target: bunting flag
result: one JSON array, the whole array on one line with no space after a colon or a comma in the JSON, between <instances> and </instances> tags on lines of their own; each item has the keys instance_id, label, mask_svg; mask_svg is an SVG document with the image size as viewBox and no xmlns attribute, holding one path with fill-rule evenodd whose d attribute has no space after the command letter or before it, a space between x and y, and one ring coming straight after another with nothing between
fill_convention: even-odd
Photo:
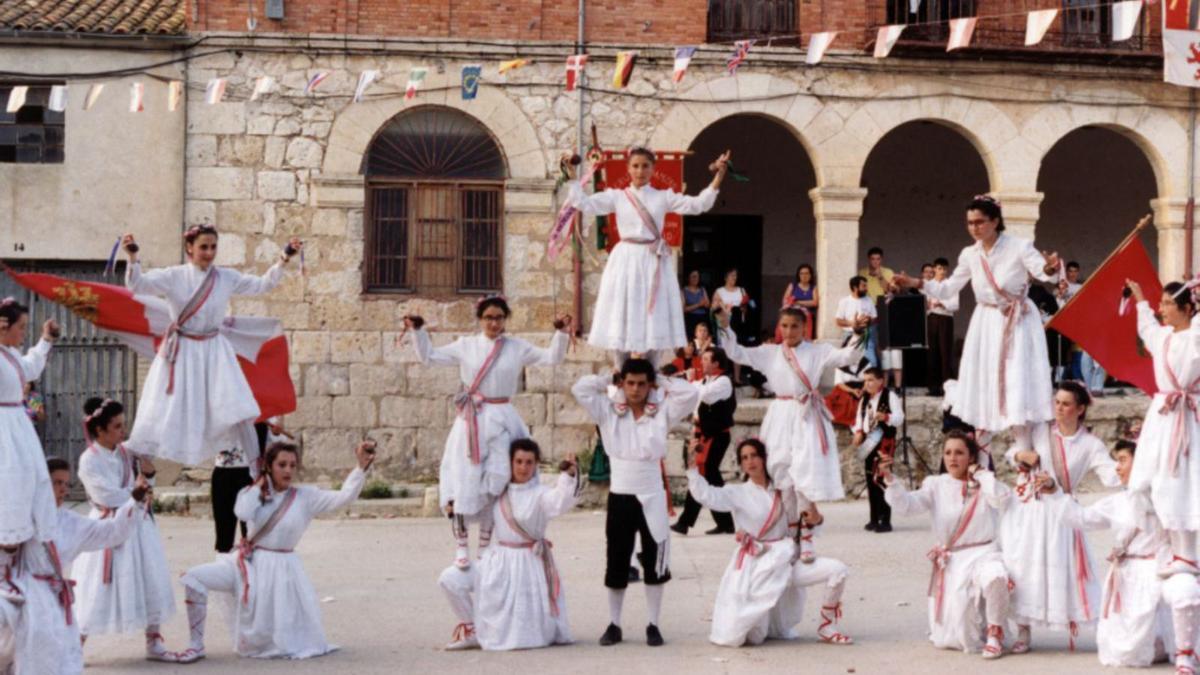
<instances>
[{"instance_id":1,"label":"bunting flag","mask_svg":"<svg viewBox=\"0 0 1200 675\"><path fill-rule=\"evenodd\" d=\"M1052 24L1057 15L1057 9L1046 9L1044 10L1032 11L1027 16L1025 39L1024 46L1033 46L1039 44Z\"/></svg>"},{"instance_id":2,"label":"bunting flag","mask_svg":"<svg viewBox=\"0 0 1200 675\"><path fill-rule=\"evenodd\" d=\"M363 71L360 75L357 83L353 100L356 104L363 100L366 89L379 77L380 70L368 69Z\"/></svg>"},{"instance_id":3,"label":"bunting flag","mask_svg":"<svg viewBox=\"0 0 1200 675\"><path fill-rule=\"evenodd\" d=\"M21 273L5 268L15 282L48 300L66 307L75 315L93 324L103 332L109 333L144 357L153 358L172 321L170 306L161 298L134 294L124 287L94 282L77 281L49 274ZM296 407L296 393L289 374L288 344L277 319L258 317L237 317L237 322L225 321L220 330L228 338L264 419L293 412Z\"/></svg>"},{"instance_id":4,"label":"bunting flag","mask_svg":"<svg viewBox=\"0 0 1200 675\"><path fill-rule=\"evenodd\" d=\"M1112 41L1124 41L1132 38L1139 20L1143 4L1143 0L1125 0L1118 2L1113 2L1111 6L1112 26ZM1185 0L1175 0L1176 3L1185 2Z\"/></svg>"},{"instance_id":5,"label":"bunting flag","mask_svg":"<svg viewBox=\"0 0 1200 675\"><path fill-rule=\"evenodd\" d=\"M68 95L68 89L67 85L53 85L50 91L48 103L48 107L51 111L58 112L64 112L67 105Z\"/></svg>"},{"instance_id":6,"label":"bunting flag","mask_svg":"<svg viewBox=\"0 0 1200 675\"><path fill-rule=\"evenodd\" d=\"M1152 396L1156 391L1153 361L1138 339L1136 311L1120 312L1126 278L1138 282L1152 309L1156 309L1163 290L1157 273L1136 229L1091 276L1078 292L1054 316L1047 326L1072 340L1095 359L1106 371L1117 379L1135 385Z\"/></svg>"},{"instance_id":7,"label":"bunting flag","mask_svg":"<svg viewBox=\"0 0 1200 675\"><path fill-rule=\"evenodd\" d=\"M318 71L308 80L304 92L305 96L312 95L316 88L330 75L330 71Z\"/></svg>"},{"instance_id":8,"label":"bunting flag","mask_svg":"<svg viewBox=\"0 0 1200 675\"><path fill-rule=\"evenodd\" d=\"M482 70L482 66L477 64L463 66L462 72L461 91L463 100L474 100L477 96Z\"/></svg>"},{"instance_id":9,"label":"bunting flag","mask_svg":"<svg viewBox=\"0 0 1200 675\"><path fill-rule=\"evenodd\" d=\"M574 91L577 87L579 82L582 78L585 66L588 60L588 55L585 54L569 55L566 60L566 92Z\"/></svg>"},{"instance_id":10,"label":"bunting flag","mask_svg":"<svg viewBox=\"0 0 1200 675\"><path fill-rule=\"evenodd\" d=\"M15 113L23 107L26 100L29 86L24 85L12 86L6 107L6 112L10 114Z\"/></svg>"},{"instance_id":11,"label":"bunting flag","mask_svg":"<svg viewBox=\"0 0 1200 675\"><path fill-rule=\"evenodd\" d=\"M221 102L225 94L227 83L226 79L222 78L213 78L207 83L205 100L207 104L214 105Z\"/></svg>"},{"instance_id":12,"label":"bunting flag","mask_svg":"<svg viewBox=\"0 0 1200 675\"><path fill-rule=\"evenodd\" d=\"M694 54L697 48L689 46L687 47L675 47L674 60L673 81L677 84L681 82L685 75Z\"/></svg>"},{"instance_id":13,"label":"bunting flag","mask_svg":"<svg viewBox=\"0 0 1200 675\"><path fill-rule=\"evenodd\" d=\"M1164 80L1169 83L1183 86L1196 87L1200 86L1200 32L1196 22L1191 15L1191 8L1194 2L1200 11L1200 0L1176 0L1166 2L1163 7L1163 22Z\"/></svg>"},{"instance_id":14,"label":"bunting flag","mask_svg":"<svg viewBox=\"0 0 1200 675\"><path fill-rule=\"evenodd\" d=\"M529 59L520 58L501 62L499 66L499 74L503 75L507 73L508 71L518 69L527 65L531 62Z\"/></svg>"},{"instance_id":15,"label":"bunting flag","mask_svg":"<svg viewBox=\"0 0 1200 675\"><path fill-rule=\"evenodd\" d=\"M179 80L173 80L168 83L168 110L172 112L177 110L182 99L183 91L183 82Z\"/></svg>"},{"instance_id":16,"label":"bunting flag","mask_svg":"<svg viewBox=\"0 0 1200 675\"><path fill-rule=\"evenodd\" d=\"M618 51L616 58L616 63L612 79L612 83L615 88L622 89L627 86L631 78L637 56L637 51Z\"/></svg>"},{"instance_id":17,"label":"bunting flag","mask_svg":"<svg viewBox=\"0 0 1200 675\"><path fill-rule=\"evenodd\" d=\"M416 67L411 70L409 79L406 86L405 99L408 100L415 98L417 91L428 73L428 69L424 67Z\"/></svg>"},{"instance_id":18,"label":"bunting flag","mask_svg":"<svg viewBox=\"0 0 1200 675\"><path fill-rule=\"evenodd\" d=\"M105 86L103 83L98 83L90 85L83 104L83 110L88 111L94 106Z\"/></svg>"},{"instance_id":19,"label":"bunting flag","mask_svg":"<svg viewBox=\"0 0 1200 675\"><path fill-rule=\"evenodd\" d=\"M974 17L964 18L954 19L950 21L950 35L946 51L948 52L969 46L978 18Z\"/></svg>"},{"instance_id":20,"label":"bunting flag","mask_svg":"<svg viewBox=\"0 0 1200 675\"><path fill-rule=\"evenodd\" d=\"M140 82L132 82L130 90L130 101L129 108L130 112L144 112L144 83Z\"/></svg>"},{"instance_id":21,"label":"bunting flag","mask_svg":"<svg viewBox=\"0 0 1200 675\"><path fill-rule=\"evenodd\" d=\"M726 66L729 75L734 75L741 64L747 59L749 51L754 44L756 40L741 40L734 43L735 49Z\"/></svg>"},{"instance_id":22,"label":"bunting flag","mask_svg":"<svg viewBox=\"0 0 1200 675\"><path fill-rule=\"evenodd\" d=\"M257 78L249 100L254 102L270 91L273 87L275 81L273 77L264 75Z\"/></svg>"},{"instance_id":23,"label":"bunting flag","mask_svg":"<svg viewBox=\"0 0 1200 675\"><path fill-rule=\"evenodd\" d=\"M805 61L809 65L816 65L820 63L825 53L836 37L837 31L828 31L813 34L810 40Z\"/></svg>"},{"instance_id":24,"label":"bunting flag","mask_svg":"<svg viewBox=\"0 0 1200 675\"><path fill-rule=\"evenodd\" d=\"M905 24L898 24L880 27L877 34L874 50L873 58L886 58L889 54L905 28Z\"/></svg>"}]
</instances>

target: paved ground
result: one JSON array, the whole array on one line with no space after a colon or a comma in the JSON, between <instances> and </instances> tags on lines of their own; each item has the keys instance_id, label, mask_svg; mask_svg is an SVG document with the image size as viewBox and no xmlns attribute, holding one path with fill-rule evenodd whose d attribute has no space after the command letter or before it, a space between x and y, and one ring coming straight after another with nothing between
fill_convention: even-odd
<instances>
[{"instance_id":1,"label":"paved ground","mask_svg":"<svg viewBox=\"0 0 1200 675\"><path fill-rule=\"evenodd\" d=\"M879 535L864 532L866 501L827 505L827 526L817 549L845 560L853 569L845 600L844 628L859 644L843 647L820 644L812 639L740 649L717 648L706 641L714 594L733 547L732 538L695 535L674 540L673 580L667 590L662 628L668 645L654 650L641 643L645 613L641 585L632 586L626 602L626 644L604 649L595 644L607 621L606 595L601 583L603 563L603 514L580 511L555 522L550 531L564 579L576 645L516 653L445 653L440 649L455 623L434 581L451 556L448 528L442 519L326 520L316 522L298 548L323 602L324 622L329 636L343 651L302 662L259 662L234 657L220 611L215 611L209 626L209 659L190 667L143 662L141 636L96 636L86 647L88 673L315 673L330 674L495 672L646 673L723 673L800 671L807 673L900 673L1019 672L1023 675L1100 672L1091 630L1080 637L1080 653L1068 653L1065 634L1035 633L1033 654L984 663L978 656L933 649L925 640L928 530L922 519L898 519L895 533ZM212 537L210 520L162 517L168 558L176 575L190 565L208 560ZM182 610L163 631L172 649L186 646L186 625ZM815 634L815 598L810 597L804 632ZM1108 550L1107 535L1093 538L1093 551Z\"/></svg>"}]
</instances>

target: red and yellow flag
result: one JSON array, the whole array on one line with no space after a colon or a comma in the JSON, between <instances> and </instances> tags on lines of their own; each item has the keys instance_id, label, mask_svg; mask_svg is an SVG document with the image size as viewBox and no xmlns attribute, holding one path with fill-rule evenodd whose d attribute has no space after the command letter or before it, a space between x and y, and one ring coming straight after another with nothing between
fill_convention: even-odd
<instances>
[{"instance_id":1,"label":"red and yellow flag","mask_svg":"<svg viewBox=\"0 0 1200 675\"><path fill-rule=\"evenodd\" d=\"M616 61L616 65L612 79L612 83L615 88L622 89L627 86L631 78L637 56L637 51L621 51L617 53Z\"/></svg>"}]
</instances>

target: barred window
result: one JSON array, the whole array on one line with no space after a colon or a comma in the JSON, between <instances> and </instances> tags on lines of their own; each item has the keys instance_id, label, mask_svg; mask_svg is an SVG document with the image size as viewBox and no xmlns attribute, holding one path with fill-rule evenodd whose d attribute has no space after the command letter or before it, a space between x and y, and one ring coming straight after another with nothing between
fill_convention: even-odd
<instances>
[{"instance_id":1,"label":"barred window","mask_svg":"<svg viewBox=\"0 0 1200 675\"><path fill-rule=\"evenodd\" d=\"M60 111L54 111L49 108L51 85L31 85L5 84L0 86L0 163L29 163L33 164L62 163L64 159L65 113ZM13 89L17 86L27 86L24 103L14 112L6 112Z\"/></svg>"},{"instance_id":2,"label":"barred window","mask_svg":"<svg viewBox=\"0 0 1200 675\"><path fill-rule=\"evenodd\" d=\"M364 288L366 292L409 292L440 296L502 289L503 194L506 166L498 144L484 125L464 113L446 107L426 106L400 113L380 129L364 157L363 168L366 178Z\"/></svg>"}]
</instances>

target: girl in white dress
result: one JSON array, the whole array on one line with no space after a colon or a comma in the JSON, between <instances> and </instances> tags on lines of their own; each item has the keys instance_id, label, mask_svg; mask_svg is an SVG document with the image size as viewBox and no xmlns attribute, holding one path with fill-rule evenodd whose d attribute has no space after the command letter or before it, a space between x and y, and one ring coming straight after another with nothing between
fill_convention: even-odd
<instances>
[{"instance_id":1,"label":"girl in white dress","mask_svg":"<svg viewBox=\"0 0 1200 675\"><path fill-rule=\"evenodd\" d=\"M24 340L29 321L29 309L10 297L0 301L0 497L0 546L17 546L32 538L44 542L53 539L56 520L55 505L43 449L36 431L23 406L25 384L40 377L59 328L53 320L46 321L42 329L41 340L24 355L18 350Z\"/></svg>"},{"instance_id":2,"label":"girl in white dress","mask_svg":"<svg viewBox=\"0 0 1200 675\"><path fill-rule=\"evenodd\" d=\"M768 470L781 489L794 489L815 502L844 499L840 460L831 414L818 388L825 370L856 364L862 356L862 339L854 339L840 349L829 344L808 342L805 338L805 311L799 308L781 309L779 326L784 342L747 348L738 344L724 314L718 315L723 324L722 343L730 359L752 367L764 375L776 396L770 403L761 427L761 437L768 450ZM861 330L867 323L863 317L857 324Z\"/></svg>"},{"instance_id":3,"label":"girl in white dress","mask_svg":"<svg viewBox=\"0 0 1200 675\"><path fill-rule=\"evenodd\" d=\"M981 652L984 659L1000 658L1004 649L1004 626L1009 618L1009 582L997 541L999 517L1008 506L1013 493L1008 487L997 481L993 473L983 468L985 461L974 438L960 431L952 430L946 434L943 449L944 473L925 478L918 492L909 492L890 472L891 458L882 459L878 465L888 485L885 498L899 516L930 512L936 543L927 555L932 565L928 604L930 641L939 648Z\"/></svg>"},{"instance_id":4,"label":"girl in white dress","mask_svg":"<svg viewBox=\"0 0 1200 675\"><path fill-rule=\"evenodd\" d=\"M456 545L455 564L462 569L469 568L468 522L479 522L479 552L488 545L492 533L491 502L504 491L510 480L509 449L512 440L529 437L529 430L510 401L518 392L525 366L549 366L561 363L569 345L572 317L564 315L554 320L555 333L548 348L540 348L520 338L505 335L506 322L512 313L506 300L498 295L481 300L475 308L482 332L475 335L463 336L443 347L434 347L420 316L411 315L404 318L406 332L412 331L414 349L420 362L427 365L454 366L458 367L462 390L453 398L457 413L446 441L439 469L439 500L441 508L450 518Z\"/></svg>"},{"instance_id":5,"label":"girl in white dress","mask_svg":"<svg viewBox=\"0 0 1200 675\"><path fill-rule=\"evenodd\" d=\"M1103 596L1095 610L1099 616L1096 638L1101 665L1123 667L1144 667L1165 659L1173 649L1172 623L1169 608L1163 598L1162 581L1158 575L1158 568L1169 556L1169 545L1165 533L1154 514L1139 514L1133 493L1125 489L1084 507L1073 500L1065 500L1064 527L1092 530L1115 529L1114 545L1108 557L1109 568L1104 581ZM1135 455L1136 443L1119 440L1113 451L1116 460L1115 471L1122 485L1127 487Z\"/></svg>"},{"instance_id":6,"label":"girl in white dress","mask_svg":"<svg viewBox=\"0 0 1200 675\"><path fill-rule=\"evenodd\" d=\"M709 167L715 172L712 181L698 196L686 196L670 190L660 190L650 186L656 159L653 152L645 148L634 148L629 151L628 170L631 186L623 190L610 188L587 196L580 182L575 179L575 166L564 164L570 179L567 203L579 209L584 219L615 213L620 239L609 256L603 273L593 315L589 344L612 352L614 367L619 368L631 353L641 354L653 362L656 358L651 352L682 347L687 343L681 295L671 248L663 238L664 218L669 213L695 215L709 210L714 205L719 187L726 173L730 152L725 152Z\"/></svg>"},{"instance_id":7,"label":"girl in white dress","mask_svg":"<svg viewBox=\"0 0 1200 675\"><path fill-rule=\"evenodd\" d=\"M0 673L7 675L80 675L83 667L79 633L75 627L70 582L63 574L63 565L55 542L30 539L19 546L0 546Z\"/></svg>"},{"instance_id":8,"label":"girl in white dress","mask_svg":"<svg viewBox=\"0 0 1200 675\"><path fill-rule=\"evenodd\" d=\"M1200 401L1200 324L1190 289L1177 282L1166 284L1159 306L1160 324L1136 281L1126 280L1137 303L1139 337L1153 359L1157 391L1146 414L1138 441L1138 451L1130 479L1130 489L1144 498L1147 494L1153 510L1169 534L1172 556L1162 573L1165 578L1177 573L1200 574L1197 546L1197 532L1200 528L1200 423L1195 412ZM1142 509L1151 510L1147 503Z\"/></svg>"},{"instance_id":9,"label":"girl in white dress","mask_svg":"<svg viewBox=\"0 0 1200 675\"><path fill-rule=\"evenodd\" d=\"M1050 420L1051 400L1051 375L1044 330L1036 306L1028 297L1030 275L1041 281L1053 281L1061 263L1056 253L1039 253L1032 242L1006 234L1000 203L986 195L976 197L966 208L967 230L977 243L963 249L953 272L945 281L917 279L898 273L892 280L901 286L923 288L926 295L943 302L954 300L969 281L977 301L965 340L958 379L960 386L951 413L979 430L995 433L1011 428L1016 443L1022 450L1030 447L1028 424Z\"/></svg>"},{"instance_id":10,"label":"girl in white dress","mask_svg":"<svg viewBox=\"0 0 1200 675\"><path fill-rule=\"evenodd\" d=\"M733 647L760 644L768 638L797 639L795 627L802 619L806 587L821 584L825 585L818 636L824 643L851 644L854 640L837 630L841 614L841 598L849 568L837 559L822 557L802 563L797 543L801 512L814 527L822 519L814 504L794 491L779 489L771 482L767 467L767 449L757 438L741 441L737 450L740 466L746 477L745 482L712 487L699 472L695 466L696 441L689 452L688 491L699 501L711 509L731 512L738 529L738 545L722 578L714 607L710 640L715 644Z\"/></svg>"},{"instance_id":11,"label":"girl in white dress","mask_svg":"<svg viewBox=\"0 0 1200 675\"><path fill-rule=\"evenodd\" d=\"M1034 449L1018 450L1014 445L1005 456L1018 472L1017 498L1002 520L1001 540L1006 568L1015 583L1011 612L1019 630L1011 652L1020 654L1030 649L1030 625L1070 630L1072 649L1079 626L1092 624L1100 615L1100 582L1083 529L1065 525L1063 511L1073 502L1076 488L1093 471L1105 487L1119 485L1115 464L1103 442L1082 426L1092 399L1086 388L1073 380L1060 383L1054 395L1054 423L1037 425L1032 432ZM1051 494L1043 494L1042 485L1049 485Z\"/></svg>"},{"instance_id":12,"label":"girl in white dress","mask_svg":"<svg viewBox=\"0 0 1200 675\"><path fill-rule=\"evenodd\" d=\"M82 636L145 630L146 656L150 660L173 661L173 655L166 650L159 627L174 615L175 605L170 572L158 528L152 516L141 519L133 536L119 546L81 554L71 574L76 583L76 609ZM124 409L121 403L107 399L91 398L84 405L84 428L91 442L79 459L79 476L92 506L90 517L97 520L113 517L128 501L136 488L145 488L153 482L155 467L148 460L136 456L122 443L126 431Z\"/></svg>"},{"instance_id":13,"label":"girl in white dress","mask_svg":"<svg viewBox=\"0 0 1200 675\"><path fill-rule=\"evenodd\" d=\"M214 265L219 233L211 225L192 226L184 235L188 263L143 273L132 234L123 237L129 260L125 285L136 294L165 297L172 323L166 328L145 382L128 446L137 453L166 458L187 465L198 465L226 447L252 448L257 456L256 436L252 424L262 413L238 362L238 354L256 356L258 345L278 333L278 320L258 318L233 319L227 316L232 297L265 294L282 282L284 266L304 245L294 237L280 255L280 260L261 277Z\"/></svg>"},{"instance_id":14,"label":"girl in white dress","mask_svg":"<svg viewBox=\"0 0 1200 675\"><path fill-rule=\"evenodd\" d=\"M502 495L491 506L496 527L496 545L489 547L474 568L465 571L452 564L442 572L439 582L460 622L454 632L454 640L445 647L450 651L483 647L486 651L537 648L574 642L569 627L564 591L552 553L553 546L545 534L550 520L568 512L577 504L582 486L573 454L567 454L559 466L560 472L554 488L543 485L536 467L542 458L540 448L532 439L524 438L512 441L511 449L512 480Z\"/></svg>"},{"instance_id":15,"label":"girl in white dress","mask_svg":"<svg viewBox=\"0 0 1200 675\"><path fill-rule=\"evenodd\" d=\"M206 657L204 638L208 594L213 591L231 595L235 605L233 621L234 650L245 657L302 659L326 654L338 648L327 643L321 621L318 597L294 549L315 516L344 507L356 499L365 484L365 475L376 455L373 441L363 441L354 451L358 463L337 491L293 485L299 462L298 448L291 443L276 442L266 449L263 472L254 484L240 491L234 513L249 525L250 538L241 540L235 554L219 555L216 561L191 568L182 576L190 631L190 647L177 655L180 663L191 663Z\"/></svg>"}]
</instances>

